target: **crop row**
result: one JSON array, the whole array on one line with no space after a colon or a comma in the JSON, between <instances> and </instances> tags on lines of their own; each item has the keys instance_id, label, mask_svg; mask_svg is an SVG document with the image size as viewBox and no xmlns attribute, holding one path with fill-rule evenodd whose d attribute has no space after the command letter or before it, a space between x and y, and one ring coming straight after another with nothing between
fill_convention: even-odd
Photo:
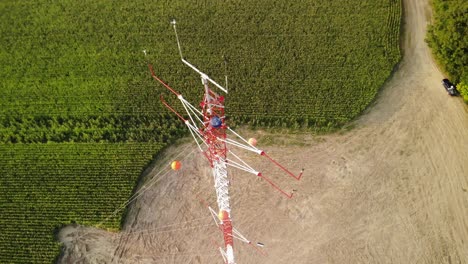
<instances>
[{"instance_id":1,"label":"crop row","mask_svg":"<svg viewBox=\"0 0 468 264\"><path fill-rule=\"evenodd\" d=\"M159 114L147 115L129 115L75 116L59 117L44 115L11 116L0 117L0 143L37 143L60 142L124 142L128 141L145 142L162 142L166 143L186 132L180 128L184 125L180 122L174 124L168 114Z\"/></svg>"}]
</instances>

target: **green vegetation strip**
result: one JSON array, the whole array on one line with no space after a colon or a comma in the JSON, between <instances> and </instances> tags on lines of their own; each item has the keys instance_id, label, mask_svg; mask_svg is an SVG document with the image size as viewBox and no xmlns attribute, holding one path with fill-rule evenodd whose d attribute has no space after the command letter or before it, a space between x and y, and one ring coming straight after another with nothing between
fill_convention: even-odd
<instances>
[{"instance_id":1,"label":"green vegetation strip","mask_svg":"<svg viewBox=\"0 0 468 264\"><path fill-rule=\"evenodd\" d=\"M119 229L122 211L112 217L112 213L117 209L129 198L139 176L154 154L161 149L161 144L124 143L122 144L28 144L0 145L0 231L0 263L50 263L58 254L59 245L54 237L53 230L65 224L75 222L86 225L96 225L106 218L111 217L101 225L106 228Z\"/></svg>"},{"instance_id":2,"label":"green vegetation strip","mask_svg":"<svg viewBox=\"0 0 468 264\"><path fill-rule=\"evenodd\" d=\"M442 66L453 82L457 84L457 88L463 97L466 103L468 103L468 2L463 0L453 0L449 1L443 0L433 0L432 3L434 10L434 17L433 24L428 28L427 41L438 63Z\"/></svg>"}]
</instances>

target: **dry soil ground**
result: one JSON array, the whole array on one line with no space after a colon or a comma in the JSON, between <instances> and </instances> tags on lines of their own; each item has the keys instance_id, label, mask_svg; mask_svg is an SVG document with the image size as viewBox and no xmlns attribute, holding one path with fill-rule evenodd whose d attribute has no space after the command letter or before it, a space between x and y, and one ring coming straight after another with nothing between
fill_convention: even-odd
<instances>
[{"instance_id":1,"label":"dry soil ground","mask_svg":"<svg viewBox=\"0 0 468 264\"><path fill-rule=\"evenodd\" d=\"M253 133L264 142L273 137L276 143L264 147L271 155L295 170L305 167L303 179L298 182L291 178L273 172L269 174L287 189L298 189L293 199L284 198L263 181L251 175L233 172L231 190L234 225L250 239L264 243L264 256L248 246L237 242L234 246L238 263L468 263L468 112L460 99L447 96L439 81L444 77L434 64L424 40L426 28L432 14L427 0L404 0L404 16L403 59L394 75L385 86L374 104L355 124L355 128L345 133L316 137L308 135L271 135L258 131ZM184 168L176 173L158 174L163 165L156 165L148 174L142 186L149 186L132 204L122 232L114 233L86 227L69 227L62 230L59 237L66 247L60 263L223 263L215 244L221 244L221 235L212 222L207 210L198 202L197 193L215 207L211 175L205 163L195 152L183 160ZM194 145L186 144L167 151L167 159L158 163L166 166L176 153L187 153L194 149ZM261 169L265 165L255 158L244 156Z\"/></svg>"}]
</instances>

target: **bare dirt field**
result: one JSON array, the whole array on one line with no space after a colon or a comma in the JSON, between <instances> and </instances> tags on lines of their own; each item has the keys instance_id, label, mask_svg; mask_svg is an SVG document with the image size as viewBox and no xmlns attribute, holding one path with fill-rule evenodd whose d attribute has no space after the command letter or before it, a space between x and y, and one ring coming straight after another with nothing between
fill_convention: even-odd
<instances>
[{"instance_id":1,"label":"bare dirt field","mask_svg":"<svg viewBox=\"0 0 468 264\"><path fill-rule=\"evenodd\" d=\"M302 135L274 135L259 131L243 131L246 136L255 136L265 143L272 137L276 143L265 146L266 151L294 170L306 169L301 182L273 172L269 174L285 188L297 190L292 200L285 198L258 177L232 171L231 203L234 226L255 243L259 241L266 245L260 255L253 248L235 241L235 252L238 263L468 263L468 110L460 99L447 96L439 81L444 77L433 62L424 40L426 28L431 16L428 0L404 0L404 14L403 59L393 77L388 81L375 102L362 117L355 121L355 128L348 132L322 136ZM122 232L114 233L92 228L77 226L64 228L58 236L66 247L59 263L223 263L216 246L222 244L222 235L214 225L206 208L199 201L199 196L216 208L212 177L206 162L196 152L194 145L182 144L167 151L165 160L158 161L141 184L144 191L131 205ZM183 160L183 167L180 171L158 174L180 152L192 153ZM260 168L265 166L259 159L249 156L244 157Z\"/></svg>"}]
</instances>

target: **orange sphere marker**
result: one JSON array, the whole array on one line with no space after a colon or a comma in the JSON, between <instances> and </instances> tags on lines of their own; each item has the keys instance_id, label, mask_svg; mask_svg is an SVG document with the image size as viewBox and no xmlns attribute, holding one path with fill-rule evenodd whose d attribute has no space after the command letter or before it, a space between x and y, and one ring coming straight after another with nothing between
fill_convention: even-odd
<instances>
[{"instance_id":1,"label":"orange sphere marker","mask_svg":"<svg viewBox=\"0 0 468 264\"><path fill-rule=\"evenodd\" d=\"M249 144L253 146L256 146L257 142L258 141L254 138L249 138L248 141Z\"/></svg>"},{"instance_id":2,"label":"orange sphere marker","mask_svg":"<svg viewBox=\"0 0 468 264\"><path fill-rule=\"evenodd\" d=\"M171 163L171 167L172 169L177 171L178 170L181 168L181 162L179 161L174 161Z\"/></svg>"}]
</instances>

